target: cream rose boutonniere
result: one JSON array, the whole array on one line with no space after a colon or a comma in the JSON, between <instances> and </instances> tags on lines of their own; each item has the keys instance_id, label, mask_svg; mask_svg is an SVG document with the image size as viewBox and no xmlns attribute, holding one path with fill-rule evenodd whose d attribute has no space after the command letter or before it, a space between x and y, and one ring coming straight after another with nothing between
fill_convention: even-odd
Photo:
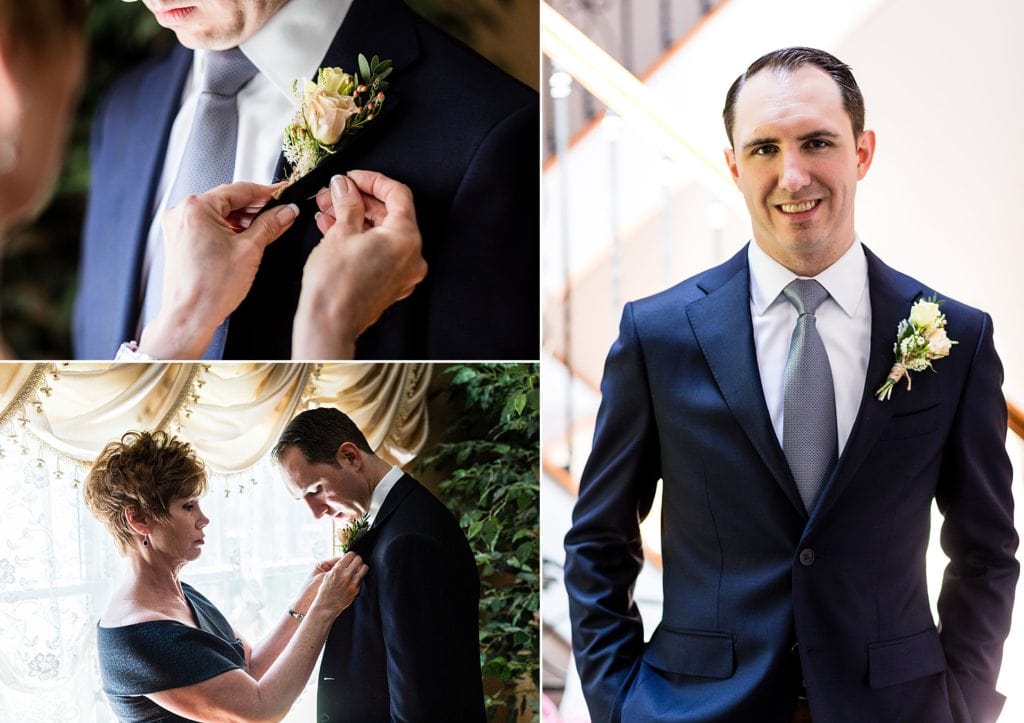
<instances>
[{"instance_id":1,"label":"cream rose boutonniere","mask_svg":"<svg viewBox=\"0 0 1024 723\"><path fill-rule=\"evenodd\" d=\"M342 554L347 553L351 548L370 528L368 514L364 515L356 519L337 532L337 545Z\"/></svg>"},{"instance_id":2,"label":"cream rose boutonniere","mask_svg":"<svg viewBox=\"0 0 1024 723\"><path fill-rule=\"evenodd\" d=\"M392 62L375 56L369 60L362 54L358 55L359 72L351 75L336 67L320 68L315 82L309 80L297 81L292 86L299 106L291 122L284 132L283 153L292 168L288 181L293 182L306 175L314 169L327 157L341 150L349 141L381 112L388 87L386 79L392 72Z\"/></svg>"},{"instance_id":3,"label":"cream rose boutonniere","mask_svg":"<svg viewBox=\"0 0 1024 723\"><path fill-rule=\"evenodd\" d=\"M933 368L932 361L949 355L952 345L959 343L948 337L945 329L946 318L939 308L944 302L933 296L928 299L920 299L912 307L908 318L900 321L897 330L897 339L894 345L894 353L896 360L886 380L876 392L878 399L883 401L891 398L893 387L906 376L908 392L911 388L911 378L910 373Z\"/></svg>"}]
</instances>

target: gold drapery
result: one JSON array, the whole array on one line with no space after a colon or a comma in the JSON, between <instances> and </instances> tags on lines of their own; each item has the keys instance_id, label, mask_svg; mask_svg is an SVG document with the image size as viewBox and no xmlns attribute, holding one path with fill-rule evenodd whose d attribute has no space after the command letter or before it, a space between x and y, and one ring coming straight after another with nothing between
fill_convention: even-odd
<instances>
[{"instance_id":1,"label":"gold drapery","mask_svg":"<svg viewBox=\"0 0 1024 723\"><path fill-rule=\"evenodd\" d=\"M55 456L58 468L74 466L76 478L106 444L130 430L162 429L189 441L213 473L232 474L249 470L272 448L287 422L303 409L332 405L348 413L380 456L396 464L405 464L418 453L427 436L426 392L432 370L428 364L294 363L223 363L208 364L63 362L59 363L0 365L0 453L37 454L41 460Z\"/></svg>"}]
</instances>

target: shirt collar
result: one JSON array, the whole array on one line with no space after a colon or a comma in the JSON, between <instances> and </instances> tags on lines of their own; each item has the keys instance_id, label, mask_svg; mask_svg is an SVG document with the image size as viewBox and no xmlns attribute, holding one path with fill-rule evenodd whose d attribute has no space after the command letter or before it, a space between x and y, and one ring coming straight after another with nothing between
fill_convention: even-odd
<instances>
[{"instance_id":1,"label":"shirt collar","mask_svg":"<svg viewBox=\"0 0 1024 723\"><path fill-rule=\"evenodd\" d=\"M404 474L401 468L393 466L384 476L373 490L367 514L369 523L373 524L387 496L393 487Z\"/></svg>"},{"instance_id":2,"label":"shirt collar","mask_svg":"<svg viewBox=\"0 0 1024 723\"><path fill-rule=\"evenodd\" d=\"M814 278L827 290L832 298L849 317L853 318L867 287L867 262L860 239L858 236L843 256ZM756 314L760 316L779 298L783 289L799 276L768 255L753 239L748 246L748 263L750 271L750 297Z\"/></svg>"},{"instance_id":3,"label":"shirt collar","mask_svg":"<svg viewBox=\"0 0 1024 723\"><path fill-rule=\"evenodd\" d=\"M354 0L288 0L255 34L241 44L240 48L262 75L266 77L278 91L290 99L294 99L293 84L297 79L311 79L323 60L351 5ZM206 50L195 51L192 79L199 78L205 59Z\"/></svg>"}]
</instances>

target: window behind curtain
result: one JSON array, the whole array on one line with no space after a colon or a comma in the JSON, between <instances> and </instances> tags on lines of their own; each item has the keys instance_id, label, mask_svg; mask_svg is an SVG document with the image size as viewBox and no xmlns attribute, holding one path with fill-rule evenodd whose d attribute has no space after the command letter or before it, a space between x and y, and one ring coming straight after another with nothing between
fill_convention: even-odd
<instances>
[{"instance_id":1,"label":"window behind curtain","mask_svg":"<svg viewBox=\"0 0 1024 723\"><path fill-rule=\"evenodd\" d=\"M112 591L121 583L124 564L111 537L86 509L74 480L84 478L85 470L74 470L67 461L39 457L31 450L0 458L0 721L114 721L100 688L95 643L95 626ZM181 577L209 597L250 644L259 640L284 614L317 560L332 556L331 525L327 520L314 520L305 504L290 498L273 466L265 458L249 475L211 475L211 490L200 503L210 521L201 558L185 566ZM311 720L315 717L315 674L288 719Z\"/></svg>"}]
</instances>

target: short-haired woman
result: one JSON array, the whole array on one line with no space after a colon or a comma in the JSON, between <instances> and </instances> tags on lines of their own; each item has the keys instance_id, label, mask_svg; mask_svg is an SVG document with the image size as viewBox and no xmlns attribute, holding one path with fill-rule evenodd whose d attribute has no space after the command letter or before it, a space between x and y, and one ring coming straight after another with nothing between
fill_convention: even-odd
<instances>
[{"instance_id":1,"label":"short-haired woman","mask_svg":"<svg viewBox=\"0 0 1024 723\"><path fill-rule=\"evenodd\" d=\"M211 602L178 577L181 567L200 556L209 519L201 512L199 499L207 489L206 470L189 445L162 432L130 432L104 448L86 478L84 493L87 506L111 533L129 562L126 580L113 595L97 629L102 686L118 718L123 721L271 721L283 719L305 685L334 620L354 599L367 568L354 553L319 563L289 610L265 639L253 648L241 638Z\"/></svg>"}]
</instances>

